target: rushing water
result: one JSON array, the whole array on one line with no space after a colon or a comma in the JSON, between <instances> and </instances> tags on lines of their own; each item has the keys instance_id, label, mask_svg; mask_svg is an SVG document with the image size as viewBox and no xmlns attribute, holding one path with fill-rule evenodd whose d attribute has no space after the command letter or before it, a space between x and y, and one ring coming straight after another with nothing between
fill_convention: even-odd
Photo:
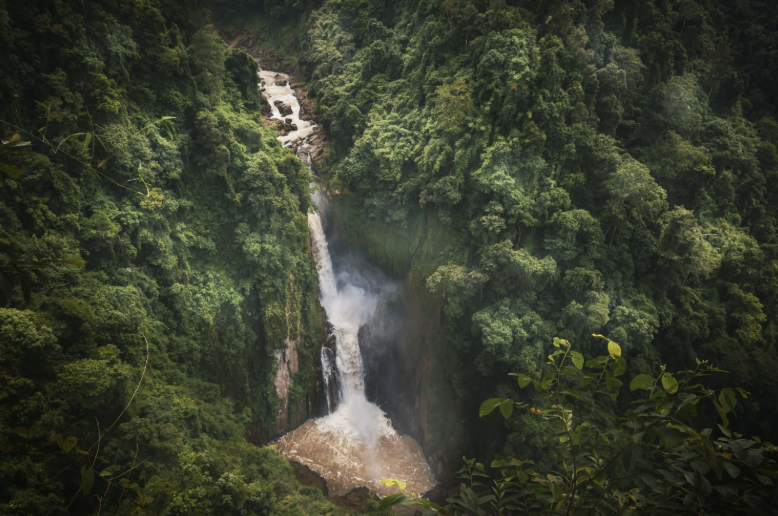
<instances>
[{"instance_id":1,"label":"rushing water","mask_svg":"<svg viewBox=\"0 0 778 516\"><path fill-rule=\"evenodd\" d=\"M366 399L364 384L364 373L358 338L359 327L370 322L382 295L346 279L339 288L319 212L312 212L307 215L319 280L320 300L336 339L336 348L334 365L330 350L322 348L323 377L330 415L311 420L277 440L278 450L286 457L306 465L327 479L330 495L344 495L354 487L365 486L384 495L396 492L396 488L387 488L379 483L382 478L391 477L406 481L411 491L424 492L432 488L435 482L420 446L411 437L398 435L381 409ZM263 92L273 108L272 118L290 118L299 129L279 138L286 145L299 140L298 155L302 154L310 166L310 158L306 153L304 140L315 127L310 122L299 119L299 105L288 82L289 76L263 70L259 75L265 84ZM338 400L330 400L329 382L336 373L339 389ZM282 116L274 103L277 99L292 107L292 115ZM325 200L318 191L314 196L314 202L320 206ZM285 85L274 84L286 81Z\"/></svg>"}]
</instances>

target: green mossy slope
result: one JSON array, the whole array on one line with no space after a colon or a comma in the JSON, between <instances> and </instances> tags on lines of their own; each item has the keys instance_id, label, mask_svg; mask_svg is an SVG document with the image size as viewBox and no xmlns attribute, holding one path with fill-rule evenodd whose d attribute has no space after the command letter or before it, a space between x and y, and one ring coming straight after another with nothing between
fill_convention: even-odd
<instances>
[{"instance_id":1,"label":"green mossy slope","mask_svg":"<svg viewBox=\"0 0 778 516\"><path fill-rule=\"evenodd\" d=\"M32 301L27 305L17 283L0 318L0 514L339 514L315 489L299 487L288 464L274 450L249 443L265 443L285 401L276 396L274 352L296 339L300 368L293 378L290 407L303 399L316 408L314 365L323 325L315 295L316 277L309 258L306 212L310 205L308 169L261 126L255 62L241 51L229 50L206 23L210 15L200 3L171 1L34 1L20 3L0 2L0 130L5 141L17 134L30 144L25 155L2 155L2 162L22 170L20 178L0 173L0 267L17 260L61 258L85 260L85 268L60 263L44 270L46 278L30 274Z\"/></svg>"}]
</instances>

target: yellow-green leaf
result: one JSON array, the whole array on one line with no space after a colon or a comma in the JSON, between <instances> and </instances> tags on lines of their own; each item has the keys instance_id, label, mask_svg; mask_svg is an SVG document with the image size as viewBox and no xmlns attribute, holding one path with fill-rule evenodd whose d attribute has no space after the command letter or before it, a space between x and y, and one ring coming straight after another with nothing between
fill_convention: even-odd
<instances>
[{"instance_id":1,"label":"yellow-green leaf","mask_svg":"<svg viewBox=\"0 0 778 516\"><path fill-rule=\"evenodd\" d=\"M480 407L479 412L479 416L481 417L489 414L503 402L505 398L491 398L493 399L488 399L483 402Z\"/></svg>"},{"instance_id":2,"label":"yellow-green leaf","mask_svg":"<svg viewBox=\"0 0 778 516\"><path fill-rule=\"evenodd\" d=\"M84 466L81 467L82 492L85 497L91 490L94 483L94 470L91 468L87 468Z\"/></svg>"},{"instance_id":3,"label":"yellow-green leaf","mask_svg":"<svg viewBox=\"0 0 778 516\"><path fill-rule=\"evenodd\" d=\"M616 342L610 341L608 343L608 351L610 355L621 356L622 351L620 347Z\"/></svg>"},{"instance_id":4,"label":"yellow-green leaf","mask_svg":"<svg viewBox=\"0 0 778 516\"><path fill-rule=\"evenodd\" d=\"M635 377L630 383L630 390L633 391L637 389L652 390L654 383L654 378L648 375L644 374L640 374Z\"/></svg>"},{"instance_id":5,"label":"yellow-green leaf","mask_svg":"<svg viewBox=\"0 0 778 516\"><path fill-rule=\"evenodd\" d=\"M5 162L0 162L0 170L13 179L19 179L23 175L23 171L20 168Z\"/></svg>"},{"instance_id":6,"label":"yellow-green leaf","mask_svg":"<svg viewBox=\"0 0 778 516\"><path fill-rule=\"evenodd\" d=\"M678 388L678 383L676 379L669 373L665 372L662 376L661 382L664 389L674 393Z\"/></svg>"},{"instance_id":7,"label":"yellow-green leaf","mask_svg":"<svg viewBox=\"0 0 778 516\"><path fill-rule=\"evenodd\" d=\"M138 497L139 497L139 501L142 505L146 505L151 504L154 500L154 498L150 496L146 495L139 491L137 491Z\"/></svg>"},{"instance_id":8,"label":"yellow-green leaf","mask_svg":"<svg viewBox=\"0 0 778 516\"><path fill-rule=\"evenodd\" d=\"M69 436L63 439L61 435L57 434L59 435L55 438L60 446L66 454L77 445L77 437Z\"/></svg>"},{"instance_id":9,"label":"yellow-green leaf","mask_svg":"<svg viewBox=\"0 0 778 516\"><path fill-rule=\"evenodd\" d=\"M505 419L509 419L512 414L513 410L513 401L505 399L499 406L501 413Z\"/></svg>"}]
</instances>

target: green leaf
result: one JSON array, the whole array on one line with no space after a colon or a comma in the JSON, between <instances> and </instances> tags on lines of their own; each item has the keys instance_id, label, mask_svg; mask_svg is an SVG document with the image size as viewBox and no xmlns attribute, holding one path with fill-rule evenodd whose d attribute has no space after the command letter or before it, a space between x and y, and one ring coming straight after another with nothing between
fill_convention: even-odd
<instances>
[{"instance_id":1,"label":"green leaf","mask_svg":"<svg viewBox=\"0 0 778 516\"><path fill-rule=\"evenodd\" d=\"M649 375L643 374L638 374L630 383L630 390L634 391L638 389L650 390L653 388L655 379Z\"/></svg>"},{"instance_id":2,"label":"green leaf","mask_svg":"<svg viewBox=\"0 0 778 516\"><path fill-rule=\"evenodd\" d=\"M499 405L501 413L505 419L509 419L512 414L513 410L513 402L510 400L505 400Z\"/></svg>"},{"instance_id":3,"label":"green leaf","mask_svg":"<svg viewBox=\"0 0 778 516\"><path fill-rule=\"evenodd\" d=\"M57 263L60 263L73 265L79 267L84 267L86 262L82 260L78 259L50 259L46 261Z\"/></svg>"},{"instance_id":4,"label":"green leaf","mask_svg":"<svg viewBox=\"0 0 778 516\"><path fill-rule=\"evenodd\" d=\"M481 417L489 414L503 402L506 398L491 398L493 399L488 399L481 404L479 411L479 416Z\"/></svg>"},{"instance_id":5,"label":"green leaf","mask_svg":"<svg viewBox=\"0 0 778 516\"><path fill-rule=\"evenodd\" d=\"M616 342L610 341L608 343L608 351L610 355L621 356L622 351L620 347Z\"/></svg>"},{"instance_id":6,"label":"green leaf","mask_svg":"<svg viewBox=\"0 0 778 516\"><path fill-rule=\"evenodd\" d=\"M379 510L386 510L390 508L400 504L410 499L410 497L404 493L398 493L396 494L390 495L382 499L379 505Z\"/></svg>"},{"instance_id":7,"label":"green leaf","mask_svg":"<svg viewBox=\"0 0 778 516\"><path fill-rule=\"evenodd\" d=\"M87 150L90 142L91 142L92 138L92 134L91 132L87 132L85 137L83 146L84 150Z\"/></svg>"},{"instance_id":8,"label":"green leaf","mask_svg":"<svg viewBox=\"0 0 778 516\"><path fill-rule=\"evenodd\" d=\"M402 484L400 489L405 489L405 484L398 480L390 478L386 478L381 480L380 483L381 484L388 486L398 485Z\"/></svg>"},{"instance_id":9,"label":"green leaf","mask_svg":"<svg viewBox=\"0 0 778 516\"><path fill-rule=\"evenodd\" d=\"M737 400L733 390L728 388L726 388L721 391L719 395L718 400L723 409L727 412L731 412L734 408L736 406Z\"/></svg>"},{"instance_id":10,"label":"green leaf","mask_svg":"<svg viewBox=\"0 0 778 516\"><path fill-rule=\"evenodd\" d=\"M146 505L151 504L154 500L154 498L150 496L144 494L140 491L137 491L137 492L139 499L139 503L142 505Z\"/></svg>"},{"instance_id":11,"label":"green leaf","mask_svg":"<svg viewBox=\"0 0 778 516\"><path fill-rule=\"evenodd\" d=\"M610 392L615 394L618 393L623 384L621 381L614 377L607 377L605 383L607 388Z\"/></svg>"},{"instance_id":12,"label":"green leaf","mask_svg":"<svg viewBox=\"0 0 778 516\"><path fill-rule=\"evenodd\" d=\"M13 179L19 179L23 175L23 171L20 168L5 162L0 162L0 170Z\"/></svg>"},{"instance_id":13,"label":"green leaf","mask_svg":"<svg viewBox=\"0 0 778 516\"><path fill-rule=\"evenodd\" d=\"M91 490L94 483L94 470L91 468L87 468L84 466L81 467L82 492L85 497Z\"/></svg>"},{"instance_id":14,"label":"green leaf","mask_svg":"<svg viewBox=\"0 0 778 516\"><path fill-rule=\"evenodd\" d=\"M740 473L740 469L737 466L730 462L725 461L724 463L724 467L729 475L734 479L737 478Z\"/></svg>"},{"instance_id":15,"label":"green leaf","mask_svg":"<svg viewBox=\"0 0 778 516\"><path fill-rule=\"evenodd\" d=\"M672 393L676 392L678 388L678 384L677 380L673 377L671 373L665 372L662 376L661 380L663 388L668 391Z\"/></svg>"},{"instance_id":16,"label":"green leaf","mask_svg":"<svg viewBox=\"0 0 778 516\"><path fill-rule=\"evenodd\" d=\"M584 358L582 354L578 352L574 351L571 351L570 354L573 365L579 370L583 369L584 363Z\"/></svg>"},{"instance_id":17,"label":"green leaf","mask_svg":"<svg viewBox=\"0 0 778 516\"><path fill-rule=\"evenodd\" d=\"M560 347L560 340L558 337L554 337L553 341L553 345L558 348Z\"/></svg>"},{"instance_id":18,"label":"green leaf","mask_svg":"<svg viewBox=\"0 0 778 516\"><path fill-rule=\"evenodd\" d=\"M132 483L126 478L121 478L119 482L122 488L131 489L135 489L139 486L138 485L137 483Z\"/></svg>"},{"instance_id":19,"label":"green leaf","mask_svg":"<svg viewBox=\"0 0 778 516\"><path fill-rule=\"evenodd\" d=\"M511 373L510 376L516 376L518 381L518 384L520 388L524 388L532 382L532 379L526 375L522 374Z\"/></svg>"},{"instance_id":20,"label":"green leaf","mask_svg":"<svg viewBox=\"0 0 778 516\"><path fill-rule=\"evenodd\" d=\"M54 437L56 441L66 454L77 445L77 437L69 436L63 439L61 435L57 434L58 435Z\"/></svg>"},{"instance_id":21,"label":"green leaf","mask_svg":"<svg viewBox=\"0 0 778 516\"><path fill-rule=\"evenodd\" d=\"M625 373L627 369L627 363L625 359L621 356L617 356L615 361L611 365L615 376L619 376Z\"/></svg>"}]
</instances>

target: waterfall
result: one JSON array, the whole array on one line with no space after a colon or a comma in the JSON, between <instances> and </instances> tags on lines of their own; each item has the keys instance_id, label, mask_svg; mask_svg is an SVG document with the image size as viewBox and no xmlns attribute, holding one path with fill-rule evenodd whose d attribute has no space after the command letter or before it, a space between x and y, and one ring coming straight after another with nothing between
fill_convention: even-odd
<instances>
[{"instance_id":1,"label":"waterfall","mask_svg":"<svg viewBox=\"0 0 778 516\"><path fill-rule=\"evenodd\" d=\"M322 374L329 415L311 420L277 440L278 450L288 459L303 463L327 479L330 495L344 495L354 487L365 486L384 495L393 493L394 489L379 484L381 478L392 477L404 480L412 491L423 492L433 487L435 482L420 446L411 437L398 435L381 409L366 399L363 366L358 337L360 327L370 322L378 304L380 295L360 286L346 277L339 288L319 212L309 212L308 220L314 260L318 275L320 301L335 338L336 347L334 365L331 350L323 346L321 353ZM305 140L315 126L298 118L300 108L289 85L289 76L263 70L260 75L263 81L262 90L273 107L272 118L282 118L275 101L292 108L291 122L299 128L279 138L286 146L298 142L297 155L304 156L311 171L312 161ZM330 384L334 374L338 376L338 400L330 399ZM314 203L321 206L326 202L322 193L316 192L313 196Z\"/></svg>"},{"instance_id":2,"label":"waterfall","mask_svg":"<svg viewBox=\"0 0 778 516\"><path fill-rule=\"evenodd\" d=\"M322 376L324 384L324 390L327 409L327 414L331 413L334 409L330 391L332 379L335 373L332 362L332 352L329 348L322 346L320 355L320 359L322 366Z\"/></svg>"}]
</instances>

